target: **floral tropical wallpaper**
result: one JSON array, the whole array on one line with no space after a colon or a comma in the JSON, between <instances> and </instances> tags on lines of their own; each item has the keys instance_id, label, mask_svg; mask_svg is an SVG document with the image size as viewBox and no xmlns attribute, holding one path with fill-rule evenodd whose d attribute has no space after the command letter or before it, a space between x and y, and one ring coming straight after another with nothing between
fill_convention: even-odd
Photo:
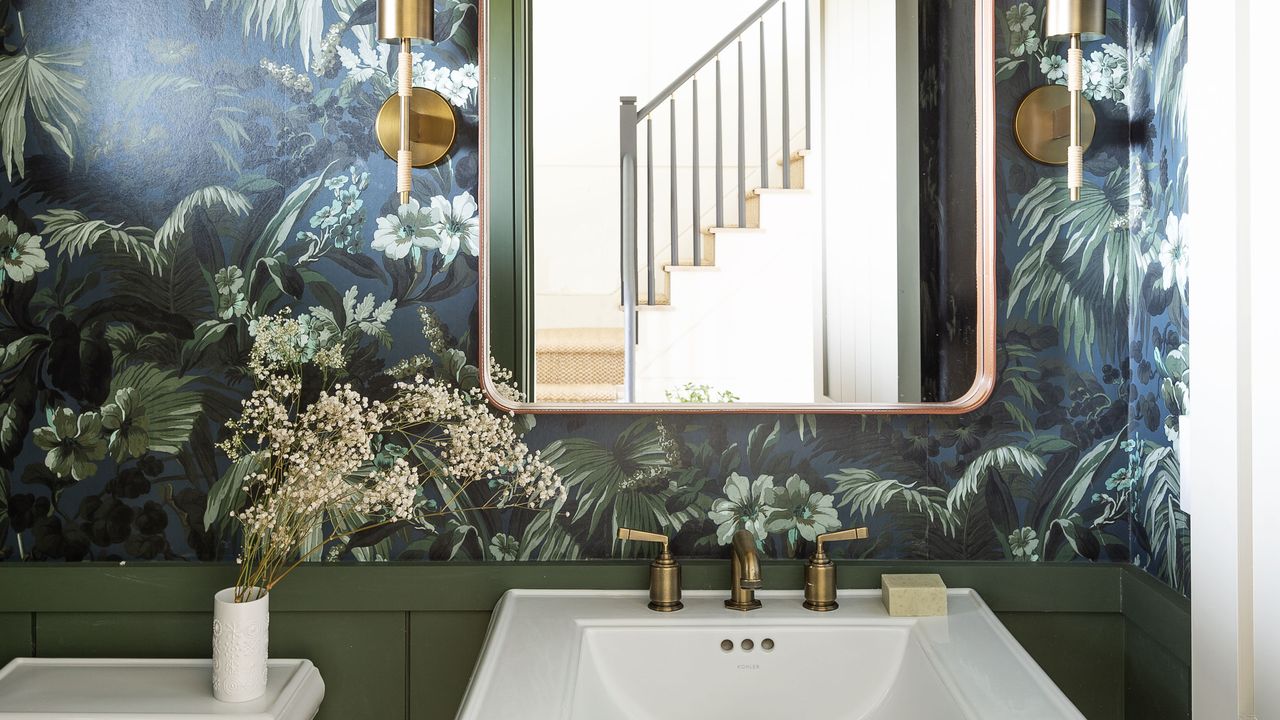
<instances>
[{"instance_id":1,"label":"floral tropical wallpaper","mask_svg":"<svg viewBox=\"0 0 1280 720\"><path fill-rule=\"evenodd\" d=\"M289 307L312 330L308 343L341 347L350 383L376 385L385 371L425 351L432 361L423 370L467 388L475 383L477 207L477 6L467 0L437 0L437 42L415 57L415 77L450 100L460 121L459 141L447 163L415 174L416 205L401 212L394 197L394 167L372 140L371 118L395 86L396 60L372 38L374 0L175 0L171 2L2 0L4 46L0 61L0 147L6 175L0 198L0 551L5 560L231 560L238 546L226 516L236 503L216 444L249 388L245 365L258 318ZM1189 394L1185 65L1185 0L1112 0L1107 39L1087 45L1086 92L1102 119L1081 204L1067 204L1063 169L1038 166L1017 149L1009 125L1019 99L1035 85L1065 81L1062 47L1041 37L1043 2L998 1L999 383L992 401L968 417L538 417L525 436L565 477L569 495L548 512L472 512L426 531L402 530L348 539L329 554L331 561L600 559L647 552L612 540L619 525L668 532L682 556L722 556L732 531L745 527L776 557L804 556L818 533L851 524L868 524L872 537L836 551L850 558L1130 561L1188 593L1189 523L1178 504L1178 423Z\"/></svg>"}]
</instances>

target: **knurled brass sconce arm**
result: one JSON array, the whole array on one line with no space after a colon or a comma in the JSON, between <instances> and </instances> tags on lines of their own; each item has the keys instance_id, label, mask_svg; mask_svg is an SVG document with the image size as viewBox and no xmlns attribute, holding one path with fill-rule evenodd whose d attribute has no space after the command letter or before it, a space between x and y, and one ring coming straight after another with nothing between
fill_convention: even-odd
<instances>
[{"instance_id":1,"label":"knurled brass sconce arm","mask_svg":"<svg viewBox=\"0 0 1280 720\"><path fill-rule=\"evenodd\" d=\"M652 610L660 612L673 612L684 608L681 599L681 575L680 566L669 550L669 538L661 534L620 527L617 539L625 541L629 540L660 543L662 547L658 555L650 565L650 601L647 606Z\"/></svg>"},{"instance_id":2,"label":"knurled brass sconce arm","mask_svg":"<svg viewBox=\"0 0 1280 720\"><path fill-rule=\"evenodd\" d=\"M836 598L837 588L836 567L826 554L824 548L824 543L848 540L866 539L868 535L868 528L860 527L819 535L816 539L816 548L805 569L805 599L803 606L809 610L823 612L838 609Z\"/></svg>"},{"instance_id":3,"label":"knurled brass sconce arm","mask_svg":"<svg viewBox=\"0 0 1280 720\"><path fill-rule=\"evenodd\" d=\"M447 101L435 91L413 87L412 41L417 40L434 41L434 4L432 0L378 0L378 39L399 45L399 57L397 91L381 108L375 121L375 134L384 152L397 161L397 189L401 204L408 204L412 188L412 168L425 167L439 161L451 148L456 132L456 120Z\"/></svg>"},{"instance_id":4,"label":"knurled brass sconce arm","mask_svg":"<svg viewBox=\"0 0 1280 720\"><path fill-rule=\"evenodd\" d=\"M1070 95L1070 137L1067 150L1068 188L1072 202L1080 200L1083 185L1084 163L1084 142L1082 138L1083 72L1083 55L1082 42L1102 39L1106 32L1106 0L1047 0L1045 11L1045 37L1051 40L1068 40L1067 75L1067 90Z\"/></svg>"}]
</instances>

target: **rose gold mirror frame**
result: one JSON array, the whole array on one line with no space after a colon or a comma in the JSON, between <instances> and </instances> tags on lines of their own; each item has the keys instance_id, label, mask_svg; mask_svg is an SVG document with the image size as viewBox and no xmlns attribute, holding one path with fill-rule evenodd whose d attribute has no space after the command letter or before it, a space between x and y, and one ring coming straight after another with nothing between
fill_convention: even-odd
<instances>
[{"instance_id":1,"label":"rose gold mirror frame","mask_svg":"<svg viewBox=\"0 0 1280 720\"><path fill-rule=\"evenodd\" d=\"M973 411L988 401L996 385L996 310L995 150L995 0L976 0L976 80L977 224L976 283L978 299L976 361L977 372L974 383L963 396L955 400L937 403L860 404L856 403L714 403L696 404L662 403L593 404L516 402L502 395L491 378L490 342L489 261L490 224L487 181L489 172L488 71L489 0L478 1L480 86L479 90L480 152L479 196L480 214L479 291L479 363L481 388L493 405L510 412L525 414L807 414L958 415Z\"/></svg>"}]
</instances>

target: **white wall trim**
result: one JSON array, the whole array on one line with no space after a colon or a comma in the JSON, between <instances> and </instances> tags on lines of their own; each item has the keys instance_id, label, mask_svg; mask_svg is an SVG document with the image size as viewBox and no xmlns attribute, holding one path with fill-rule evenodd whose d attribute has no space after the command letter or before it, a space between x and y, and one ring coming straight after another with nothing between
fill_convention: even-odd
<instances>
[{"instance_id":1,"label":"white wall trim","mask_svg":"<svg viewBox=\"0 0 1280 720\"><path fill-rule=\"evenodd\" d=\"M1276 175L1277 153L1266 150L1274 147L1273 129L1279 106L1266 68L1280 14L1280 6L1273 0L1252 0L1247 21L1250 34L1242 45L1248 48L1247 63L1248 114L1246 124L1250 143L1244 155L1249 175L1247 219L1251 244L1249 263L1252 270L1252 312L1253 364L1251 385L1253 406L1252 419L1254 483L1250 505L1253 509L1253 641L1251 645L1253 664L1253 716L1270 720L1280 719L1280 555L1268 549L1275 543L1275 517L1280 504L1280 474L1275 472L1274 439L1280 436L1280 380L1271 360L1280 355L1280 336L1272 309L1276 304L1274 274L1280 266L1280 233L1275 232L1275 207L1280 188Z\"/></svg>"},{"instance_id":2,"label":"white wall trim","mask_svg":"<svg viewBox=\"0 0 1280 720\"><path fill-rule=\"evenodd\" d=\"M1262 481L1254 486L1255 471L1271 466L1271 440L1280 429L1273 416L1280 399L1280 381L1266 361L1278 352L1274 319L1263 310L1274 304L1274 270L1280 262L1270 221L1261 212L1275 205L1274 163L1259 162L1255 154L1274 144L1260 132L1273 124L1274 110L1261 107L1272 89L1262 86L1277 15L1273 0L1189 0L1189 39L1190 213L1199 232L1191 240L1192 287L1191 322L1194 374L1191 404L1196 445L1184 468L1184 481L1195 500L1192 512L1193 717L1200 718L1280 718L1277 696L1280 590L1274 553L1254 554L1254 544L1264 548L1273 540L1262 536L1273 528L1263 513L1274 514L1280 495L1273 472L1257 475Z\"/></svg>"}]
</instances>

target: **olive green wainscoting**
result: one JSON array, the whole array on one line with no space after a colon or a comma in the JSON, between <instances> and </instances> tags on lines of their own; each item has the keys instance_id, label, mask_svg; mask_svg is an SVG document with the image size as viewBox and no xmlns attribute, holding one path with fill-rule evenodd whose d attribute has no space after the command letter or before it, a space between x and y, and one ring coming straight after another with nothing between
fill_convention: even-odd
<instances>
[{"instance_id":1,"label":"olive green wainscoting","mask_svg":"<svg viewBox=\"0 0 1280 720\"><path fill-rule=\"evenodd\" d=\"M648 567L636 562L514 564L424 564L303 566L272 594L271 651L275 657L309 657L320 669L328 686L320 720L406 718L417 720L453 718L485 636L491 611L501 594L509 588L645 588ZM939 572L950 587L974 587L1010 630L1090 720L1189 717L1190 620L1188 602L1136 569L1125 565L859 562L840 565L840 587L878 588L880 574L888 572ZM213 592L235 581L232 565L26 565L0 564L0 664L19 656L68 657L208 657L210 650L210 610ZM684 564L685 589L727 588L727 562L695 561ZM792 589L802 587L801 562L770 562L764 572L767 589Z\"/></svg>"}]
</instances>

